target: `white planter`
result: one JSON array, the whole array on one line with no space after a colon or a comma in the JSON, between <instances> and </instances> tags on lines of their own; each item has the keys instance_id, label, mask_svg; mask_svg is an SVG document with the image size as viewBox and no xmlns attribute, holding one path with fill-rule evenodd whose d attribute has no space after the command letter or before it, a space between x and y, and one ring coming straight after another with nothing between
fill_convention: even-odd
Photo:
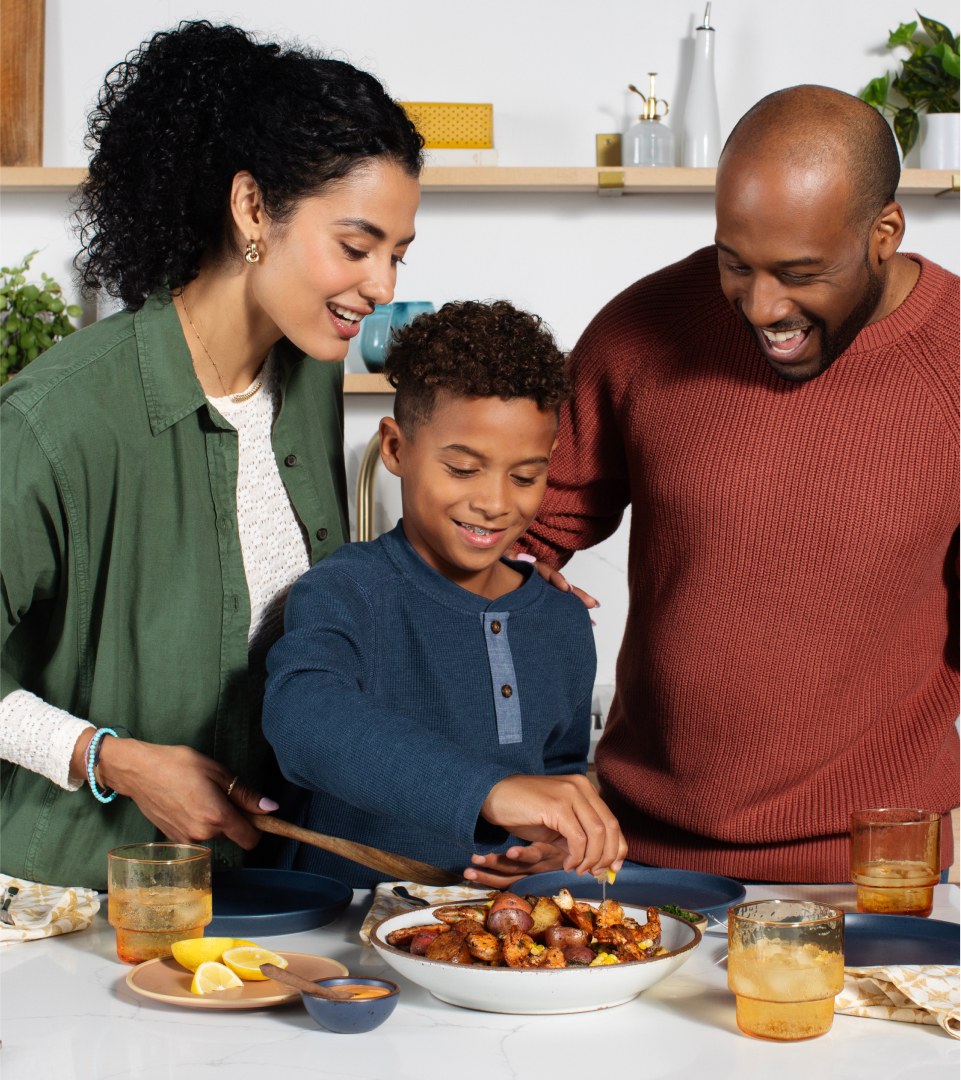
<instances>
[{"instance_id":1,"label":"white planter","mask_svg":"<svg viewBox=\"0 0 961 1080\"><path fill-rule=\"evenodd\" d=\"M920 167L924 169L958 169L961 162L961 114L955 113L923 114L921 121Z\"/></svg>"}]
</instances>

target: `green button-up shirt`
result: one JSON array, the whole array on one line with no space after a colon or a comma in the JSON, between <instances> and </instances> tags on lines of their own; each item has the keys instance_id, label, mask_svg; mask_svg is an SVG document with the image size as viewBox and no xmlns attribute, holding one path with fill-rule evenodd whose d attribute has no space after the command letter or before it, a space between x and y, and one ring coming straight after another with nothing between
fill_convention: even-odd
<instances>
[{"instance_id":1,"label":"green button-up shirt","mask_svg":"<svg viewBox=\"0 0 961 1080\"><path fill-rule=\"evenodd\" d=\"M67 338L7 384L2 392L2 694L21 688L99 726L125 725L138 739L191 746L268 792L274 761L260 730L261 677L248 668L249 601L237 526L236 499L238 452L237 431L209 404L195 374L176 313L167 296L155 296L138 313L123 312ZM2 871L39 881L103 888L109 847L152 839L157 831L126 797L102 806L86 788L71 793L27 770L2 762ZM275 350L281 372L282 404L271 435L278 468L308 541L312 564L348 539L343 448L342 364L313 361L282 341ZM240 850L225 841L214 846L221 864L240 861Z\"/></svg>"}]
</instances>

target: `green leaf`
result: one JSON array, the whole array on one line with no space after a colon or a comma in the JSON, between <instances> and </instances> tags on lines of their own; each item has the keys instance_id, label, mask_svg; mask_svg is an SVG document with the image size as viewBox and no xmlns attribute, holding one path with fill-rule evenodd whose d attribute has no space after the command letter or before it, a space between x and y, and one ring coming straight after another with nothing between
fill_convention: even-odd
<instances>
[{"instance_id":1,"label":"green leaf","mask_svg":"<svg viewBox=\"0 0 961 1080\"><path fill-rule=\"evenodd\" d=\"M910 47L913 43L913 37L918 27L916 20L909 23L901 23L897 30L889 32L888 47L893 48L901 45L905 45Z\"/></svg>"},{"instance_id":2,"label":"green leaf","mask_svg":"<svg viewBox=\"0 0 961 1080\"><path fill-rule=\"evenodd\" d=\"M895 134L905 156L909 153L916 141L919 133L920 123L917 113L913 109L905 108L898 110L894 117L893 124Z\"/></svg>"},{"instance_id":3,"label":"green leaf","mask_svg":"<svg viewBox=\"0 0 961 1080\"><path fill-rule=\"evenodd\" d=\"M82 314L82 309L77 305L68 305L66 309L66 314L72 318L79 318Z\"/></svg>"},{"instance_id":4,"label":"green leaf","mask_svg":"<svg viewBox=\"0 0 961 1080\"><path fill-rule=\"evenodd\" d=\"M961 75L961 67L959 67L959 54L954 48L946 44L942 44L939 48L939 53L944 72L957 81Z\"/></svg>"},{"instance_id":5,"label":"green leaf","mask_svg":"<svg viewBox=\"0 0 961 1080\"><path fill-rule=\"evenodd\" d=\"M883 76L879 76L871 80L861 92L860 96L862 100L880 110L884 109L888 105L889 83L889 77L887 73Z\"/></svg>"},{"instance_id":6,"label":"green leaf","mask_svg":"<svg viewBox=\"0 0 961 1080\"><path fill-rule=\"evenodd\" d=\"M933 43L953 45L954 41L954 36L951 32L945 25L938 21L924 16L918 13L919 17L924 28Z\"/></svg>"}]
</instances>

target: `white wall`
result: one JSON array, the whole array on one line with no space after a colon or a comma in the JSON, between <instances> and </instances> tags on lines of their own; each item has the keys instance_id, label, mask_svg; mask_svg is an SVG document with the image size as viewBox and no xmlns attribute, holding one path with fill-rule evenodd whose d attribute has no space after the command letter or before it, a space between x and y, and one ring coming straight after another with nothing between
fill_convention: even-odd
<instances>
[{"instance_id":1,"label":"white wall","mask_svg":"<svg viewBox=\"0 0 961 1080\"><path fill-rule=\"evenodd\" d=\"M682 117L693 30L704 12L702 0L667 4L644 0L489 0L474 5L447 0L370 0L354 6L313 0L240 0L222 5L126 0L47 0L44 164L83 165L84 119L107 69L152 32L194 16L233 22L284 40L296 37L377 73L395 97L410 100L490 101L494 106L496 144L502 165L593 165L595 133L627 129L636 110L626 83L646 88L646 72L659 71L657 93L670 101L674 118ZM710 196L479 195L426 193L418 219L418 236L400 276L397 299L507 298L546 317L564 347L570 347L596 310L627 283L712 241L713 204ZM913 16L913 5L900 0L715 0L717 84L723 133L761 96L780 87L814 81L854 92L893 63L884 45L888 30ZM6 265L35 246L44 249L33 265L69 283L74 241L64 221L65 197L47 193L5 196L1 209L0 260ZM626 540L624 527L607 544L574 558L570 576L604 601L597 626L600 682L610 682L625 611ZM908 250L918 250L958 272L958 201L907 196ZM390 405L390 397L349 398L347 445L351 483L366 440ZM924 12L957 30L958 6L948 0L925 0ZM383 526L398 513L397 492L382 476L378 524ZM349 370L363 370L359 357L351 351Z\"/></svg>"}]
</instances>

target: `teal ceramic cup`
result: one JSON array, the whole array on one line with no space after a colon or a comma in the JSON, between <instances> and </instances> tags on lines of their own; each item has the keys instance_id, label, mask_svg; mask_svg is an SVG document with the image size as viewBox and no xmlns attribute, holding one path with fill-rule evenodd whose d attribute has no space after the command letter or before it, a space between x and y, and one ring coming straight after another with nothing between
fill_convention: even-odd
<instances>
[{"instance_id":1,"label":"teal ceramic cup","mask_svg":"<svg viewBox=\"0 0 961 1080\"><path fill-rule=\"evenodd\" d=\"M418 315L434 311L434 305L427 301L400 301L387 305L378 305L372 313L364 318L361 326L360 343L361 356L369 372L382 372L393 333L414 320Z\"/></svg>"}]
</instances>

